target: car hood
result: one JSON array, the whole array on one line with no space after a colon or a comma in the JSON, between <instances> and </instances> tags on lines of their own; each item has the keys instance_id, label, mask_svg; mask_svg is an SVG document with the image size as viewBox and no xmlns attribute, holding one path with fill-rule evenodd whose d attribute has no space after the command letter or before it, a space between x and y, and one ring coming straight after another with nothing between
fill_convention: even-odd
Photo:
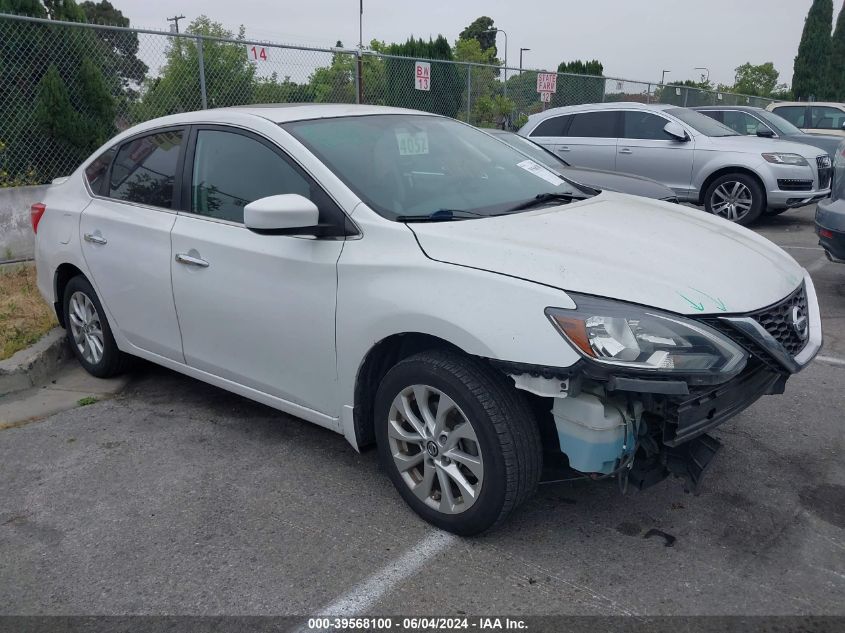
<instances>
[{"instance_id":1,"label":"car hood","mask_svg":"<svg viewBox=\"0 0 845 633\"><path fill-rule=\"evenodd\" d=\"M601 190L607 190L657 199L674 198L676 195L674 191L662 184L650 179L630 174L618 173L579 167L561 167L556 169L562 175L569 179L581 184Z\"/></svg>"},{"instance_id":2,"label":"car hood","mask_svg":"<svg viewBox=\"0 0 845 633\"><path fill-rule=\"evenodd\" d=\"M733 151L759 154L764 153L791 153L798 154L812 161L818 156L827 152L815 147L800 143L796 143L781 139L773 139L750 136L739 136L711 137L706 137L714 148L723 151Z\"/></svg>"},{"instance_id":3,"label":"car hood","mask_svg":"<svg viewBox=\"0 0 845 633\"><path fill-rule=\"evenodd\" d=\"M716 314L748 312L773 304L793 291L803 279L803 270L789 255L767 240L746 229L702 212L640 197L606 192L584 201L517 214L482 219L409 225L425 255L434 260L503 274L569 291L613 298L683 314Z\"/></svg>"},{"instance_id":4,"label":"car hood","mask_svg":"<svg viewBox=\"0 0 845 633\"><path fill-rule=\"evenodd\" d=\"M781 137L784 140L791 142L803 144L815 147L819 149L833 157L836 155L838 146L843 142L843 138L839 136L819 134L801 134L799 135L785 135Z\"/></svg>"}]
</instances>

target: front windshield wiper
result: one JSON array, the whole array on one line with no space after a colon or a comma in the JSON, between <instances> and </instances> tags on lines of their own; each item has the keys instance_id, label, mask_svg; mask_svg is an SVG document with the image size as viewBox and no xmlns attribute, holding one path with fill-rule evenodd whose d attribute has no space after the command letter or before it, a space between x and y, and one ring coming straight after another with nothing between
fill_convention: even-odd
<instances>
[{"instance_id":1,"label":"front windshield wiper","mask_svg":"<svg viewBox=\"0 0 845 633\"><path fill-rule=\"evenodd\" d=\"M510 213L544 205L553 202L570 202L574 199L582 199L570 193L541 193L533 198L508 209L505 213Z\"/></svg>"},{"instance_id":2,"label":"front windshield wiper","mask_svg":"<svg viewBox=\"0 0 845 633\"><path fill-rule=\"evenodd\" d=\"M470 219L481 217L487 217L483 214L459 209L440 209L429 214L411 215L400 215L395 218L396 221L408 223L411 222L437 222Z\"/></svg>"}]
</instances>

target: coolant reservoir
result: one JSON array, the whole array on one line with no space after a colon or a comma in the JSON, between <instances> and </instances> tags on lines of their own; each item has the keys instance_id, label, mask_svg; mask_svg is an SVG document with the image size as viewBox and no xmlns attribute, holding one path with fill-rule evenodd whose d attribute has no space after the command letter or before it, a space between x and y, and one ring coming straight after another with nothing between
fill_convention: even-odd
<instances>
[{"instance_id":1,"label":"coolant reservoir","mask_svg":"<svg viewBox=\"0 0 845 633\"><path fill-rule=\"evenodd\" d=\"M606 404L596 396L585 392L575 397L554 398L553 414L562 452L567 455L571 467L579 471L589 473L593 472L606 474L613 471L617 461L622 457L626 430L626 423L621 410L612 404Z\"/></svg>"}]
</instances>

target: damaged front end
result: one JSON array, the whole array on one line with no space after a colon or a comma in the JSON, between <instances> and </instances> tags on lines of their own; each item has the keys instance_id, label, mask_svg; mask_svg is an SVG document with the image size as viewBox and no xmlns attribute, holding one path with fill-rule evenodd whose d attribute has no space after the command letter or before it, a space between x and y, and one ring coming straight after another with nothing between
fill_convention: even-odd
<instances>
[{"instance_id":1,"label":"damaged front end","mask_svg":"<svg viewBox=\"0 0 845 633\"><path fill-rule=\"evenodd\" d=\"M548 310L550 320L585 358L568 369L499 364L513 379L517 388L534 394L537 412L550 428L546 440L570 468L594 479L616 477L622 489L650 487L671 475L681 478L687 491L696 492L721 443L707 433L750 406L763 395L783 393L787 377L801 369L814 357L821 345L821 329L814 289L808 275L800 287L779 303L751 314L691 319L654 310L586 297L573 297L577 310Z\"/></svg>"}]
</instances>

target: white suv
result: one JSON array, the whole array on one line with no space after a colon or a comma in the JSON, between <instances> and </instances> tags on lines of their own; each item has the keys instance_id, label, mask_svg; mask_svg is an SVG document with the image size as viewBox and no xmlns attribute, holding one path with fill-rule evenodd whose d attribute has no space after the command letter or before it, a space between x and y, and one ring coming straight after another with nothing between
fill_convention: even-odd
<instances>
[{"instance_id":1,"label":"white suv","mask_svg":"<svg viewBox=\"0 0 845 633\"><path fill-rule=\"evenodd\" d=\"M445 117L399 109L348 105L298 105L287 107L247 107L179 114L141 124L112 139L32 209L39 289L55 308L79 362L96 377L116 374L135 355L341 433L357 449L376 443L386 472L409 505L430 523L463 534L474 534L501 521L533 491L546 467L570 467L588 479L614 478L641 489L675 473L695 488L719 443L705 434L766 394L782 392L787 378L810 362L822 344L819 311L810 276L790 256L763 238L741 227L670 203L578 187L482 131Z\"/></svg>"},{"instance_id":2,"label":"white suv","mask_svg":"<svg viewBox=\"0 0 845 633\"><path fill-rule=\"evenodd\" d=\"M531 116L519 132L560 155L573 165L634 174L654 179L672 188L681 200L704 205L707 211L743 225L752 223L767 209L774 213L822 199L829 194L832 169L831 157L815 147L778 140L744 136L696 111L671 105L628 103L601 103L551 109Z\"/></svg>"}]
</instances>

